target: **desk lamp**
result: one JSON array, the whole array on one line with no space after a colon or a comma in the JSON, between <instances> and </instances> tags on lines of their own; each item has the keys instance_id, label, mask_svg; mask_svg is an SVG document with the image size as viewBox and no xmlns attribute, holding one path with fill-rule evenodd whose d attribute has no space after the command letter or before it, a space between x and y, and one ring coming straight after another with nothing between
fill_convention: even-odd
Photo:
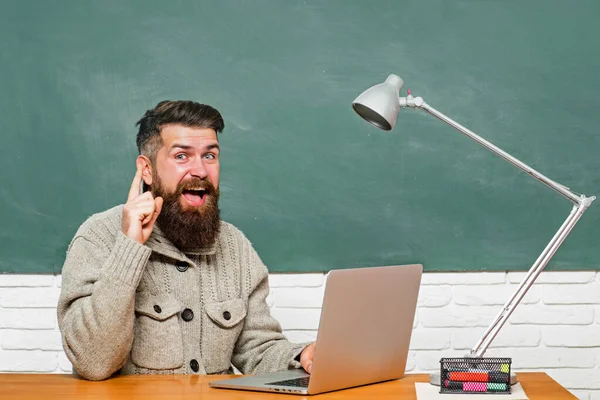
<instances>
[{"instance_id":1,"label":"desk lamp","mask_svg":"<svg viewBox=\"0 0 600 400\"><path fill-rule=\"evenodd\" d=\"M383 130L389 131L394 128L400 108L414 108L421 109L449 125L542 183L565 197L573 203L573 207L569 215L529 270L527 274L515 292L504 305L499 313L480 339L465 357L470 358L482 358L489 346L524 296L583 214L595 199L595 196L588 197L584 195L573 192L568 188L550 179L476 134L430 106L420 97L413 97L408 90L407 97L400 97L400 90L405 82L398 76L391 73L385 81L366 90L357 97L352 104L354 111L369 123ZM431 384L440 385L440 376L438 372L430 375ZM516 383L516 377L511 373L511 383Z\"/></svg>"}]
</instances>

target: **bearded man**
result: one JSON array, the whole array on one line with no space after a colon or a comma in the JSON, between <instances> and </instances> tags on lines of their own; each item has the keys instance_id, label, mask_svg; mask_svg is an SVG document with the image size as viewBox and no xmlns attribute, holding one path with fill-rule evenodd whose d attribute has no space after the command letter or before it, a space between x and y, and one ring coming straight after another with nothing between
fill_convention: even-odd
<instances>
[{"instance_id":1,"label":"bearded man","mask_svg":"<svg viewBox=\"0 0 600 400\"><path fill-rule=\"evenodd\" d=\"M270 315L266 300L268 293L268 271L243 233L219 218L219 161L220 149L217 134L222 132L224 123L220 113L212 107L190 101L163 101L139 120L137 169L126 203L90 217L79 229L70 243L62 273L62 286L57 312L65 352L77 373L89 380L103 380L115 374L208 374L233 373L232 364L243 373L268 372L302 367L310 373L315 345L293 344L286 340L277 321Z\"/></svg>"}]
</instances>

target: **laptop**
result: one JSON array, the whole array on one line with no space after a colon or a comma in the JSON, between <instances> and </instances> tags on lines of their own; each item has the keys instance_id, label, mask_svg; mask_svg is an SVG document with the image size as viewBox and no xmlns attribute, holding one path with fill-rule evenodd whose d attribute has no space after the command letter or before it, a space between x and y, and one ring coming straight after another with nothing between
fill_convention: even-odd
<instances>
[{"instance_id":1,"label":"laptop","mask_svg":"<svg viewBox=\"0 0 600 400\"><path fill-rule=\"evenodd\" d=\"M396 379L404 376L422 272L422 264L412 265L333 270L327 278L311 375L300 369L228 379L210 382L210 386L215 388L236 389L291 394L310 395Z\"/></svg>"}]
</instances>

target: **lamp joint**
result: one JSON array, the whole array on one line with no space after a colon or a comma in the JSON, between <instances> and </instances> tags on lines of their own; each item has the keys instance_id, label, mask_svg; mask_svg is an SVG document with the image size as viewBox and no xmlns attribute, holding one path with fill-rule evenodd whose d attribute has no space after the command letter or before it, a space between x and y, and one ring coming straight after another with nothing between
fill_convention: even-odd
<instances>
[{"instance_id":1,"label":"lamp joint","mask_svg":"<svg viewBox=\"0 0 600 400\"><path fill-rule=\"evenodd\" d=\"M399 100L399 104L401 108L407 108L405 107L414 108L421 108L424 103L423 99L420 97L414 97L410 94L406 97L400 97Z\"/></svg>"}]
</instances>

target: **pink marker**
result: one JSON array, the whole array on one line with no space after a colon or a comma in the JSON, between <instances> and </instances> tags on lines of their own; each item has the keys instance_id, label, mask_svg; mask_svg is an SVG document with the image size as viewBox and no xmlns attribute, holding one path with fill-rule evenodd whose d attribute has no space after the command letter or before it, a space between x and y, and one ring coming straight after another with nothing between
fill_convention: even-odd
<instances>
[{"instance_id":1,"label":"pink marker","mask_svg":"<svg viewBox=\"0 0 600 400\"><path fill-rule=\"evenodd\" d=\"M463 390L466 391L470 391L483 392L487 391L487 386L485 383L473 382L467 382L463 383Z\"/></svg>"}]
</instances>

